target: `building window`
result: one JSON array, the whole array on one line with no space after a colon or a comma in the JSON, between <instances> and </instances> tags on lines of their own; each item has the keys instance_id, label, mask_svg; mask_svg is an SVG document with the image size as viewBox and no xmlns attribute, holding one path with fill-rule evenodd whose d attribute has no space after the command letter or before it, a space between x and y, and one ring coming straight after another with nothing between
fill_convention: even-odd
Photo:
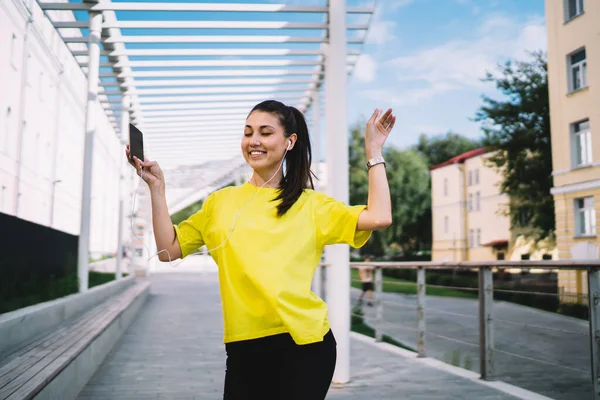
<instances>
[{"instance_id":1,"label":"building window","mask_svg":"<svg viewBox=\"0 0 600 400\"><path fill-rule=\"evenodd\" d=\"M592 195L588 197L575 199L575 228L577 236L592 236L596 234L596 216L594 206L594 200Z\"/></svg>"},{"instance_id":2,"label":"building window","mask_svg":"<svg viewBox=\"0 0 600 400\"><path fill-rule=\"evenodd\" d=\"M469 230L468 247L472 248L473 246L474 248L474 230L472 229Z\"/></svg>"},{"instance_id":3,"label":"building window","mask_svg":"<svg viewBox=\"0 0 600 400\"><path fill-rule=\"evenodd\" d=\"M530 260L530 254L522 254L521 256L521 260Z\"/></svg>"},{"instance_id":4,"label":"building window","mask_svg":"<svg viewBox=\"0 0 600 400\"><path fill-rule=\"evenodd\" d=\"M477 229L476 232L476 238L475 247L480 247L481 245L481 229Z\"/></svg>"},{"instance_id":5,"label":"building window","mask_svg":"<svg viewBox=\"0 0 600 400\"><path fill-rule=\"evenodd\" d=\"M476 186L478 183L479 185L479 169L476 169L475 172L475 178L474 178Z\"/></svg>"},{"instance_id":6,"label":"building window","mask_svg":"<svg viewBox=\"0 0 600 400\"><path fill-rule=\"evenodd\" d=\"M523 207L522 207L518 209L518 217L519 225L522 227L528 226L528 225L530 221L530 214L529 210Z\"/></svg>"},{"instance_id":7,"label":"building window","mask_svg":"<svg viewBox=\"0 0 600 400\"><path fill-rule=\"evenodd\" d=\"M448 194L448 180L446 177L444 180L444 196L447 196Z\"/></svg>"},{"instance_id":8,"label":"building window","mask_svg":"<svg viewBox=\"0 0 600 400\"><path fill-rule=\"evenodd\" d=\"M496 256L496 259L499 260L503 260L505 259L505 255L504 252L498 252Z\"/></svg>"},{"instance_id":9,"label":"building window","mask_svg":"<svg viewBox=\"0 0 600 400\"><path fill-rule=\"evenodd\" d=\"M583 13L584 11L584 0L564 0L565 14L565 22Z\"/></svg>"},{"instance_id":10,"label":"building window","mask_svg":"<svg viewBox=\"0 0 600 400\"><path fill-rule=\"evenodd\" d=\"M572 124L572 142L573 166L575 167L590 164L592 163L592 151L591 134L589 126L589 120L585 120L577 123Z\"/></svg>"},{"instance_id":11,"label":"building window","mask_svg":"<svg viewBox=\"0 0 600 400\"><path fill-rule=\"evenodd\" d=\"M449 218L450 217L446 216L444 218L444 232L447 233L448 233L449 229Z\"/></svg>"},{"instance_id":12,"label":"building window","mask_svg":"<svg viewBox=\"0 0 600 400\"><path fill-rule=\"evenodd\" d=\"M543 254L542 256L542 260L552 260L552 254Z\"/></svg>"},{"instance_id":13,"label":"building window","mask_svg":"<svg viewBox=\"0 0 600 400\"><path fill-rule=\"evenodd\" d=\"M587 86L587 68L586 53L585 48L577 51L573 53L568 56L569 69L569 91L575 91L581 89Z\"/></svg>"},{"instance_id":14,"label":"building window","mask_svg":"<svg viewBox=\"0 0 600 400\"><path fill-rule=\"evenodd\" d=\"M468 181L467 185L470 186L472 185L472 171L468 171Z\"/></svg>"},{"instance_id":15,"label":"building window","mask_svg":"<svg viewBox=\"0 0 600 400\"><path fill-rule=\"evenodd\" d=\"M11 116L12 112L11 107L7 107L6 113L5 116L4 125L5 127L3 132L0 132L0 152L4 151L7 146L8 139L10 136L10 126Z\"/></svg>"},{"instance_id":16,"label":"building window","mask_svg":"<svg viewBox=\"0 0 600 400\"><path fill-rule=\"evenodd\" d=\"M10 58L11 66L16 69L17 69L16 57L17 57L16 47L17 37L13 32L12 37L10 51Z\"/></svg>"},{"instance_id":17,"label":"building window","mask_svg":"<svg viewBox=\"0 0 600 400\"><path fill-rule=\"evenodd\" d=\"M473 211L473 195L471 194L468 195L468 200L467 207L469 212Z\"/></svg>"},{"instance_id":18,"label":"building window","mask_svg":"<svg viewBox=\"0 0 600 400\"><path fill-rule=\"evenodd\" d=\"M476 192L475 201L475 209L476 211L480 211L480 192L478 192L480 191Z\"/></svg>"}]
</instances>

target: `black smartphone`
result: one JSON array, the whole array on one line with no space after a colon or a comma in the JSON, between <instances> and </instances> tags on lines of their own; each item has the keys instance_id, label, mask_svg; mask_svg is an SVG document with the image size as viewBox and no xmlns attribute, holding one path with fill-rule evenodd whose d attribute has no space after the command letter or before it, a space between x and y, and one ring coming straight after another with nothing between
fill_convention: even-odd
<instances>
[{"instance_id":1,"label":"black smartphone","mask_svg":"<svg viewBox=\"0 0 600 400\"><path fill-rule=\"evenodd\" d=\"M143 135L141 131L136 127L132 124L129 124L129 136L130 152L129 154L132 161L134 156L138 158L139 160L144 161L143 140Z\"/></svg>"}]
</instances>

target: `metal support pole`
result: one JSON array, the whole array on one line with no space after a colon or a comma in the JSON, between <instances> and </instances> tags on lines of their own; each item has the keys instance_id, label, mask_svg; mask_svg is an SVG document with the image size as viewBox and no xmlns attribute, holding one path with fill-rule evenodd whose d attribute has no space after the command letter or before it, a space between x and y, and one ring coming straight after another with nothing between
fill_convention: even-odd
<instances>
[{"instance_id":1,"label":"metal support pole","mask_svg":"<svg viewBox=\"0 0 600 400\"><path fill-rule=\"evenodd\" d=\"M382 268L377 267L375 271L375 291L376 313L375 336L376 342L381 342L383 335L382 329L383 317L383 302L382 295L383 289L382 272Z\"/></svg>"},{"instance_id":2,"label":"metal support pole","mask_svg":"<svg viewBox=\"0 0 600 400\"><path fill-rule=\"evenodd\" d=\"M485 380L493 380L494 376L494 339L493 335L494 331L493 326L493 277L491 268L487 267L482 267L479 271L479 305L480 355L480 364L481 378Z\"/></svg>"},{"instance_id":3,"label":"metal support pole","mask_svg":"<svg viewBox=\"0 0 600 400\"><path fill-rule=\"evenodd\" d=\"M321 291L320 296L323 300L327 302L327 271L328 267L321 267L320 269Z\"/></svg>"},{"instance_id":4,"label":"metal support pole","mask_svg":"<svg viewBox=\"0 0 600 400\"><path fill-rule=\"evenodd\" d=\"M320 157L320 119L319 112L320 114L319 97L318 92L315 92L313 99L313 107L312 114L313 112L312 141L313 146L312 159L312 169L318 177L318 169ZM322 277L323 271L323 267L317 266L312 284L313 292L323 299L324 299L323 292ZM314 183L314 189L318 191L321 189L317 179Z\"/></svg>"},{"instance_id":5,"label":"metal support pole","mask_svg":"<svg viewBox=\"0 0 600 400\"><path fill-rule=\"evenodd\" d=\"M125 183L124 168L126 168L124 154L120 154L119 163L120 167L119 172L120 177L119 196L119 202L117 250L116 268L115 275L117 280L122 279L122 268L121 268L123 256L123 224L125 216L124 215L124 198L126 190ZM121 136L120 141L123 146L128 142L129 122L130 97L126 95L122 99L122 105L123 109L121 119Z\"/></svg>"},{"instance_id":6,"label":"metal support pole","mask_svg":"<svg viewBox=\"0 0 600 400\"><path fill-rule=\"evenodd\" d=\"M418 357L425 357L425 333L426 329L425 322L425 314L424 314L426 294L426 283L425 268L419 267L417 271L417 335Z\"/></svg>"},{"instance_id":7,"label":"metal support pole","mask_svg":"<svg viewBox=\"0 0 600 400\"><path fill-rule=\"evenodd\" d=\"M600 376L600 355L599 353L600 341L600 270L599 269L590 268L588 272L588 295L589 317L590 341L591 367L591 371L593 394L593 400L600 400L600 384L599 380Z\"/></svg>"},{"instance_id":8,"label":"metal support pole","mask_svg":"<svg viewBox=\"0 0 600 400\"><path fill-rule=\"evenodd\" d=\"M49 222L48 227L54 228L55 201L56 193L56 184L60 183L63 180L57 179L58 150L58 144L60 136L61 99L62 81L64 78L64 68L62 64L61 65L56 86L55 109L54 113L55 121L53 138L52 143L54 147L54 153L52 166L51 185L51 194L50 205Z\"/></svg>"},{"instance_id":9,"label":"metal support pole","mask_svg":"<svg viewBox=\"0 0 600 400\"><path fill-rule=\"evenodd\" d=\"M348 152L347 93L346 50L347 46L346 27L346 0L329 0L329 42L326 53L326 123L328 138L327 146L328 182L329 192L338 200L347 203L349 199ZM334 245L329 248L327 254L328 260L327 298L330 311L330 323L337 340L337 361L333 379L334 383L347 383L350 379L350 286L349 245Z\"/></svg>"},{"instance_id":10,"label":"metal support pole","mask_svg":"<svg viewBox=\"0 0 600 400\"><path fill-rule=\"evenodd\" d=\"M318 90L314 92L313 99L313 132L312 136L313 148L312 156L313 160L313 171L319 178L319 166L321 159L321 116L321 112L320 95ZM321 185L317 180L315 183L315 190L322 190Z\"/></svg>"},{"instance_id":11,"label":"metal support pole","mask_svg":"<svg viewBox=\"0 0 600 400\"><path fill-rule=\"evenodd\" d=\"M30 38L33 22L33 15L29 14L25 30L23 41L22 69L21 78L19 113L18 122L19 120L19 133L17 137L17 149L15 171L16 169L15 179L13 207L15 217L19 217L21 210L19 206L21 191L21 176L23 160L23 139L26 127L25 111L27 102L27 84L30 54ZM29 7L28 12L30 13Z\"/></svg>"},{"instance_id":12,"label":"metal support pole","mask_svg":"<svg viewBox=\"0 0 600 400\"><path fill-rule=\"evenodd\" d=\"M80 232L78 248L78 270L79 292L84 292L88 290L89 250L90 216L91 202L93 151L93 145L96 127L95 115L98 91L100 47L102 24L102 14L98 12L89 12L90 23L89 42L89 66L87 80L88 95L86 109L85 142L82 188Z\"/></svg>"}]
</instances>

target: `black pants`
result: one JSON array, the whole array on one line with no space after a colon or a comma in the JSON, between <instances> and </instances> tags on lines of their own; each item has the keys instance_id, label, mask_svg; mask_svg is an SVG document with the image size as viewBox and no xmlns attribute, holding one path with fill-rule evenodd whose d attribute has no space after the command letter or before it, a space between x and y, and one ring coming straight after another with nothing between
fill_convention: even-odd
<instances>
[{"instance_id":1,"label":"black pants","mask_svg":"<svg viewBox=\"0 0 600 400\"><path fill-rule=\"evenodd\" d=\"M297 345L289 334L281 334L258 339L230 343L226 344L227 358L224 394L224 400L323 400L328 392L336 362L336 342L331 329L325 336L323 341L305 345Z\"/></svg>"}]
</instances>

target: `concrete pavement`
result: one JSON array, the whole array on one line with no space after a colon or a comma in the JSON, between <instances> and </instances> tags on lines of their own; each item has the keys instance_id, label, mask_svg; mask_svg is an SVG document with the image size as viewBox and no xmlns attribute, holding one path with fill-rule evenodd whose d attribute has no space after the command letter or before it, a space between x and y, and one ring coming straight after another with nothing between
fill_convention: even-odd
<instances>
[{"instance_id":1,"label":"concrete pavement","mask_svg":"<svg viewBox=\"0 0 600 400\"><path fill-rule=\"evenodd\" d=\"M79 399L85 400L128 399L221 399L225 364L225 353L222 341L222 321L217 279L215 272L197 273L157 273L152 276L152 290L146 304L123 338L80 394ZM328 399L397 399L401 398L420 399L510 399L518 398L469 376L462 376L444 368L416 360L409 355L400 355L363 337L352 337L352 382L342 386L332 386Z\"/></svg>"}]
</instances>

